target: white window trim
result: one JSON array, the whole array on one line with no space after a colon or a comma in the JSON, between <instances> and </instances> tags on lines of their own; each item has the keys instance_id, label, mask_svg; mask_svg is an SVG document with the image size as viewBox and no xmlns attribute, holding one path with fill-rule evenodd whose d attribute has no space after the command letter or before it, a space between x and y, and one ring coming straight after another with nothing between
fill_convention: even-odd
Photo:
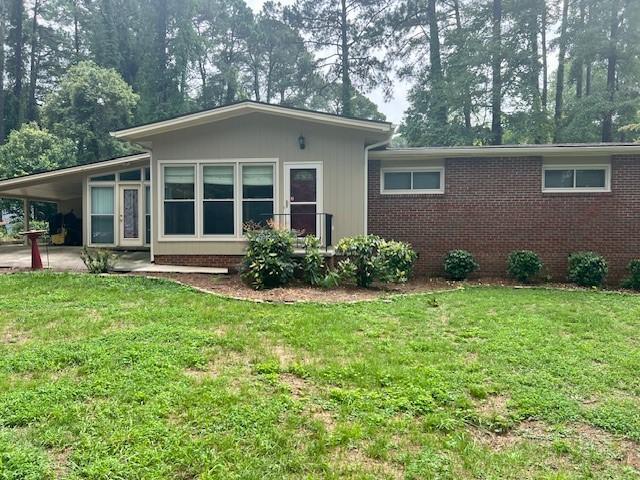
<instances>
[{"instance_id":1,"label":"white window trim","mask_svg":"<svg viewBox=\"0 0 640 480\"><path fill-rule=\"evenodd\" d=\"M445 193L445 167L386 167L381 169L380 174L380 193L384 195L440 195ZM402 173L404 172L411 172L412 174L415 172L436 172L440 173L440 189L417 189L389 190L385 189L384 180L385 173ZM412 176L412 185L413 183L413 174Z\"/></svg>"},{"instance_id":2,"label":"white window trim","mask_svg":"<svg viewBox=\"0 0 640 480\"><path fill-rule=\"evenodd\" d=\"M144 175L146 166L138 167L141 172L141 181L119 181L119 173L136 170L136 168L125 168L114 170L101 174L87 175L85 184L87 200L88 216L87 214L86 244L89 247L102 248L116 248L121 246L119 240L120 231L118 218L120 209L119 190L119 186L141 186L144 194L144 188L151 185L151 180L146 180ZM112 187L114 190L114 243L110 244L95 244L91 242L91 211L92 207L91 202L91 187ZM107 175L114 175L115 180L109 181L93 181L92 177L106 176ZM142 246L149 246L150 244L144 242L144 237L142 240ZM143 203L143 217L146 208ZM153 230L151 236L153 237Z\"/></svg>"},{"instance_id":3,"label":"white window trim","mask_svg":"<svg viewBox=\"0 0 640 480\"><path fill-rule=\"evenodd\" d=\"M240 172L239 162L203 162L199 163L199 186L201 190L200 201L198 211L198 225L201 230L201 238L209 240L236 240L238 233L238 188L241 188L241 180L238 179ZM233 200L234 209L234 232L232 235L224 234L204 234L204 202L227 202ZM234 194L233 199L204 199L204 168L208 166L229 166L233 167L233 180Z\"/></svg>"},{"instance_id":4,"label":"white window trim","mask_svg":"<svg viewBox=\"0 0 640 480\"><path fill-rule=\"evenodd\" d=\"M157 209L158 207L158 233L157 238L159 242L179 242L183 241L192 242L246 242L246 238L242 232L242 190L241 165L261 164L268 163L273 164L274 174L274 213L279 213L279 171L279 158L222 158L224 159L164 160L158 161L158 179L159 183ZM203 235L203 210L202 206L203 200L202 167L209 165L234 165L235 187L234 195L235 235ZM195 216L196 226L194 235L164 235L164 166L187 166L196 165L195 193L196 199L195 207L196 211Z\"/></svg>"},{"instance_id":5,"label":"white window trim","mask_svg":"<svg viewBox=\"0 0 640 480\"><path fill-rule=\"evenodd\" d=\"M543 193L604 193L611 192L611 163L607 164L589 164L583 165L573 164L543 165L541 182ZM574 186L576 177L575 172L577 170L605 170L605 187L582 187L562 188L555 188L551 187L547 188L545 184L546 171L553 171L556 170L574 170Z\"/></svg>"}]
</instances>

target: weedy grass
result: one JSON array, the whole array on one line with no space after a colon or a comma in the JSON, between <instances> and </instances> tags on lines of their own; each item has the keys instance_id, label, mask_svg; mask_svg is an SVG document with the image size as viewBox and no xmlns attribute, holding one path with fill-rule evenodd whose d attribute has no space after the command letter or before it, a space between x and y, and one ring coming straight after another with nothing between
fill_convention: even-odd
<instances>
[{"instance_id":1,"label":"weedy grass","mask_svg":"<svg viewBox=\"0 0 640 480\"><path fill-rule=\"evenodd\" d=\"M165 281L140 278L42 273L0 276L0 479L206 479L301 478L518 479L637 478L640 474L640 296L596 292L495 288L473 288L437 294L414 295L350 305L277 305L225 300Z\"/></svg>"}]
</instances>

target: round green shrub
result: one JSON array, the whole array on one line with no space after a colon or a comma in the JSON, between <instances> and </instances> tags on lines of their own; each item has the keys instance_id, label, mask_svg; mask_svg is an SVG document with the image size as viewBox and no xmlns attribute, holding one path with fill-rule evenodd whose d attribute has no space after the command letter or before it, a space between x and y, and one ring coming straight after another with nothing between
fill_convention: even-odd
<instances>
[{"instance_id":1,"label":"round green shrub","mask_svg":"<svg viewBox=\"0 0 640 480\"><path fill-rule=\"evenodd\" d=\"M248 248L243 261L242 278L251 286L256 289L268 289L286 285L293 279L295 268L294 257L294 248L295 234L288 230L274 228L256 229L247 230Z\"/></svg>"},{"instance_id":2,"label":"round green shrub","mask_svg":"<svg viewBox=\"0 0 640 480\"><path fill-rule=\"evenodd\" d=\"M640 259L634 259L628 264L627 269L631 275L622 282L622 287L635 290L640 290Z\"/></svg>"},{"instance_id":3,"label":"round green shrub","mask_svg":"<svg viewBox=\"0 0 640 480\"><path fill-rule=\"evenodd\" d=\"M525 250L511 252L508 257L507 266L508 274L521 282L528 283L539 273L543 265L539 257L535 252L526 250Z\"/></svg>"},{"instance_id":4,"label":"round green shrub","mask_svg":"<svg viewBox=\"0 0 640 480\"><path fill-rule=\"evenodd\" d=\"M453 280L464 280L468 278L470 274L479 268L479 264L475 260L472 254L464 250L452 250L446 255L444 261L444 271L449 278Z\"/></svg>"},{"instance_id":5,"label":"round green shrub","mask_svg":"<svg viewBox=\"0 0 640 480\"><path fill-rule=\"evenodd\" d=\"M606 260L601 256L593 252L577 252L570 255L568 261L569 265L568 272L568 277L570 281L584 287L594 287L602 285L608 272L608 266Z\"/></svg>"}]
</instances>

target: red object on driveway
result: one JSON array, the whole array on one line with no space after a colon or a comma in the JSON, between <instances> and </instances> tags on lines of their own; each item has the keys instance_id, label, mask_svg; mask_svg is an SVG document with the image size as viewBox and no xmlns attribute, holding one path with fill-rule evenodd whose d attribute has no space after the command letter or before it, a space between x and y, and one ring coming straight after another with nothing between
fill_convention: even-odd
<instances>
[{"instance_id":1,"label":"red object on driveway","mask_svg":"<svg viewBox=\"0 0 640 480\"><path fill-rule=\"evenodd\" d=\"M27 237L31 243L31 266L32 270L39 270L43 269L43 267L38 244L38 239L47 231L43 230L33 230L25 232L20 232L20 234Z\"/></svg>"}]
</instances>

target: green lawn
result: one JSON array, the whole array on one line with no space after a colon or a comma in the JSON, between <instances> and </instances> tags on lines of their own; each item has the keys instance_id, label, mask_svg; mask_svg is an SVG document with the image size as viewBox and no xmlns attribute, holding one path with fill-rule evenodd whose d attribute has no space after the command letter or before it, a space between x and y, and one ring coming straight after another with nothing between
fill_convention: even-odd
<instances>
[{"instance_id":1,"label":"green lawn","mask_svg":"<svg viewBox=\"0 0 640 480\"><path fill-rule=\"evenodd\" d=\"M347 478L493 479L554 478L639 478L640 472L640 296L534 289L476 288L347 305L270 305L221 299L170 283L140 278L42 274L0 275L0 479L86 478L90 479Z\"/></svg>"}]
</instances>

